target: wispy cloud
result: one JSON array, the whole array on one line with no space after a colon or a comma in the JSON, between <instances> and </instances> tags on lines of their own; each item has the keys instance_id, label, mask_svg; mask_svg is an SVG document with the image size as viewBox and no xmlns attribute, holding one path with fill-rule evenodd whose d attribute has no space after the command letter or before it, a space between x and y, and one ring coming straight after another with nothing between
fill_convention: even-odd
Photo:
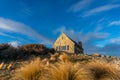
<instances>
[{"instance_id":1,"label":"wispy cloud","mask_svg":"<svg viewBox=\"0 0 120 80\"><path fill-rule=\"evenodd\" d=\"M95 8L92 9L84 13L84 16L87 16L94 15L94 14L106 11L111 10L115 8L119 8L120 6L119 4L109 4Z\"/></svg>"},{"instance_id":2,"label":"wispy cloud","mask_svg":"<svg viewBox=\"0 0 120 80\"><path fill-rule=\"evenodd\" d=\"M56 34L57 33L66 31L66 30L65 26L62 26L60 27L53 31L55 32L52 33Z\"/></svg>"},{"instance_id":3,"label":"wispy cloud","mask_svg":"<svg viewBox=\"0 0 120 80\"><path fill-rule=\"evenodd\" d=\"M67 11L70 12L78 12L82 10L92 2L92 0L80 0L80 1L72 5Z\"/></svg>"},{"instance_id":4,"label":"wispy cloud","mask_svg":"<svg viewBox=\"0 0 120 80\"><path fill-rule=\"evenodd\" d=\"M97 6L93 6L95 7L91 6L94 5L96 1L94 0L80 0L80 1L75 4L74 4L69 8L68 8L67 12L71 12L76 13L77 12L82 13L78 16L82 17L86 17L97 14L103 12L112 10L120 7L120 4L116 2L120 1L118 0L115 1L111 0L105 1L108 3ZM98 0L97 2L99 2Z\"/></svg>"},{"instance_id":5,"label":"wispy cloud","mask_svg":"<svg viewBox=\"0 0 120 80\"><path fill-rule=\"evenodd\" d=\"M120 1L120 0L107 0L111 3L119 3Z\"/></svg>"},{"instance_id":6,"label":"wispy cloud","mask_svg":"<svg viewBox=\"0 0 120 80\"><path fill-rule=\"evenodd\" d=\"M120 45L120 37L116 38L114 38L108 41L111 43L119 43Z\"/></svg>"},{"instance_id":7,"label":"wispy cloud","mask_svg":"<svg viewBox=\"0 0 120 80\"><path fill-rule=\"evenodd\" d=\"M107 55L118 56L120 56L119 54L120 50L119 47L120 49L120 44L115 43L111 43L109 44L108 44L101 48L98 47L96 50L97 51Z\"/></svg>"},{"instance_id":8,"label":"wispy cloud","mask_svg":"<svg viewBox=\"0 0 120 80\"><path fill-rule=\"evenodd\" d=\"M32 16L34 13L33 5L32 7L27 4L29 3L24 2L26 1L20 0L19 3L22 8L21 7L20 13L22 14L20 14L22 18L23 14L25 18L25 15L27 17L28 16Z\"/></svg>"},{"instance_id":9,"label":"wispy cloud","mask_svg":"<svg viewBox=\"0 0 120 80\"><path fill-rule=\"evenodd\" d=\"M111 26L115 26L113 25L117 26L120 26L120 20L118 21L113 21L108 25Z\"/></svg>"},{"instance_id":10,"label":"wispy cloud","mask_svg":"<svg viewBox=\"0 0 120 80\"><path fill-rule=\"evenodd\" d=\"M24 24L19 22L4 18L0 17L0 29L3 30L5 31L3 32L11 32L18 33L28 36L41 42L43 42L43 40L46 44L50 44L53 42L51 40L45 37L37 32L27 25Z\"/></svg>"},{"instance_id":11,"label":"wispy cloud","mask_svg":"<svg viewBox=\"0 0 120 80\"><path fill-rule=\"evenodd\" d=\"M15 37L7 34L3 32L0 32L0 35L3 36L12 38L16 38Z\"/></svg>"},{"instance_id":12,"label":"wispy cloud","mask_svg":"<svg viewBox=\"0 0 120 80\"><path fill-rule=\"evenodd\" d=\"M64 32L70 36L76 41L79 41L80 40L84 42L88 42L90 40L96 39L95 40L103 39L109 36L109 33L101 32L98 31L102 29L99 27L99 26L95 28L96 29L92 32L89 32L85 34L81 31L79 32L77 32L72 29L66 29L66 27L64 26L62 26L58 28L53 32L55 33ZM79 35L79 36L78 37L78 35Z\"/></svg>"}]
</instances>

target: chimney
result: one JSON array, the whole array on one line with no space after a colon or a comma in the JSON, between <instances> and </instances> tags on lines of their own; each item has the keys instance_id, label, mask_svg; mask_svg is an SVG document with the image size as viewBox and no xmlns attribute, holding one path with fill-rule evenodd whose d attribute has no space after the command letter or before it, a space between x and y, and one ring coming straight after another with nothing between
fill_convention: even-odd
<instances>
[{"instance_id":1,"label":"chimney","mask_svg":"<svg viewBox=\"0 0 120 80\"><path fill-rule=\"evenodd\" d=\"M82 49L82 42L80 41L79 40L78 44Z\"/></svg>"}]
</instances>

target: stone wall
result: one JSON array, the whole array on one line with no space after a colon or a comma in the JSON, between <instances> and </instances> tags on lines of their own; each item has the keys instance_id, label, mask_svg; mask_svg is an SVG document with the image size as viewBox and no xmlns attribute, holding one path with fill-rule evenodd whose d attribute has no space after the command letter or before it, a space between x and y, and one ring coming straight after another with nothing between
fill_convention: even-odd
<instances>
[{"instance_id":1,"label":"stone wall","mask_svg":"<svg viewBox=\"0 0 120 80\"><path fill-rule=\"evenodd\" d=\"M67 50L63 50L61 51L65 51L69 53L74 53L75 51L74 47L75 49L75 47L73 42L63 33L59 36L61 37L58 37L58 38L53 45L53 48L58 51L57 48L58 47L59 48L61 46L66 46L66 49L68 45L69 47L69 49Z\"/></svg>"}]
</instances>

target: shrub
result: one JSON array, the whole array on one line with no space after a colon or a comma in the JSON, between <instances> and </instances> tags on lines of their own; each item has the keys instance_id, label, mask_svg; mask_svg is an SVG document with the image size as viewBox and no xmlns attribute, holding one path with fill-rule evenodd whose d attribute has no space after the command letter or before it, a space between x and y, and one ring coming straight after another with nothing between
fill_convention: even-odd
<instances>
[{"instance_id":1,"label":"shrub","mask_svg":"<svg viewBox=\"0 0 120 80\"><path fill-rule=\"evenodd\" d=\"M21 45L20 50L24 51L25 54L30 55L34 54L35 55L44 55L49 54L47 53L51 50L47 48L43 45L41 44L27 44L22 46Z\"/></svg>"},{"instance_id":2,"label":"shrub","mask_svg":"<svg viewBox=\"0 0 120 80\"><path fill-rule=\"evenodd\" d=\"M18 59L17 58L20 54L19 55L19 50L16 48L12 46L10 46L10 44L8 48L7 45L8 46L7 44L6 46L5 46L4 45L4 49L1 50L0 55L0 59L4 61L4 62L14 60ZM7 48L5 48L6 47L7 47Z\"/></svg>"},{"instance_id":3,"label":"shrub","mask_svg":"<svg viewBox=\"0 0 120 80\"><path fill-rule=\"evenodd\" d=\"M2 44L0 44L0 51L4 50L10 47L10 45L6 43Z\"/></svg>"},{"instance_id":4,"label":"shrub","mask_svg":"<svg viewBox=\"0 0 120 80\"><path fill-rule=\"evenodd\" d=\"M50 53L54 53L54 50L53 49L49 49L44 46L45 45L39 44L27 44L22 46L14 47L9 44L1 44L0 47L0 60L4 62L7 62L19 60L27 60L31 58L33 56L40 56L44 58L44 57L48 56L49 51Z\"/></svg>"}]
</instances>

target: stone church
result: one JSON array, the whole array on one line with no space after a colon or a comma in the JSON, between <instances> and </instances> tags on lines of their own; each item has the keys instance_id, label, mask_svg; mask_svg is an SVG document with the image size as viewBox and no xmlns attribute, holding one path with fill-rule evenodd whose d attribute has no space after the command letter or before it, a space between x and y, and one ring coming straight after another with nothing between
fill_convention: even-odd
<instances>
[{"instance_id":1,"label":"stone church","mask_svg":"<svg viewBox=\"0 0 120 80\"><path fill-rule=\"evenodd\" d=\"M64 51L70 53L74 53L79 54L79 53L83 54L82 42L78 42L78 43L73 40L64 33L62 32L61 34L53 44L53 48L57 51Z\"/></svg>"}]
</instances>

